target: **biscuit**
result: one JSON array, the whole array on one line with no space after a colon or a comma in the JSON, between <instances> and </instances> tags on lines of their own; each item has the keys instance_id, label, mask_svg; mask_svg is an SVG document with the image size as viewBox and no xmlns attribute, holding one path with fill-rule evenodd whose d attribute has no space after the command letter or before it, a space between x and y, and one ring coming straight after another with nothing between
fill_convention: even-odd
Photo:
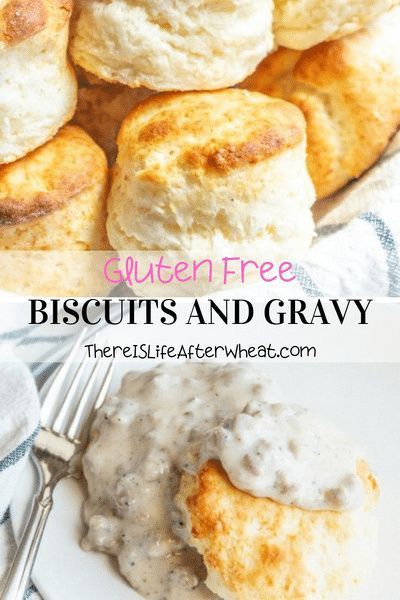
<instances>
[{"instance_id":1,"label":"biscuit","mask_svg":"<svg viewBox=\"0 0 400 600\"><path fill-rule=\"evenodd\" d=\"M107 84L102 82L95 85L87 85L78 89L78 103L73 122L83 128L105 152L108 159L109 164L114 164L117 152L116 140L122 121L133 108L137 104L154 93L144 87L133 89L126 86Z\"/></svg>"},{"instance_id":2,"label":"biscuit","mask_svg":"<svg viewBox=\"0 0 400 600\"><path fill-rule=\"evenodd\" d=\"M67 47L69 31L69 22L72 9L72 0L9 0L1 5L0 14L0 164L8 163L16 160L51 139L58 129L72 117L76 103L77 88L75 75L67 60Z\"/></svg>"},{"instance_id":3,"label":"biscuit","mask_svg":"<svg viewBox=\"0 0 400 600\"><path fill-rule=\"evenodd\" d=\"M258 91L290 101L302 109L307 122L308 167L319 198L329 196L355 178L360 177L381 155L400 124L400 54L398 50L398 33L400 25L400 8L396 8L377 19L366 28L340 40L324 43L302 53L282 48L265 59L255 73L241 85L245 88Z\"/></svg>"},{"instance_id":4,"label":"biscuit","mask_svg":"<svg viewBox=\"0 0 400 600\"><path fill-rule=\"evenodd\" d=\"M88 289L84 280L91 278L85 253L80 252L72 257L65 251L106 250L110 248L105 230L106 214L106 198L108 190L108 170L104 153L83 130L75 126L68 125L63 127L51 141L14 163L0 167L0 251L2 255L1 270L2 287L19 292L35 291L45 295L52 294L65 295L61 291L78 294L84 289Z\"/></svg>"},{"instance_id":5,"label":"biscuit","mask_svg":"<svg viewBox=\"0 0 400 600\"><path fill-rule=\"evenodd\" d=\"M310 245L314 233L310 208L315 199L315 193L305 165L305 122L300 110L294 105L259 94L237 89L219 91L157 95L138 105L123 122L118 138L118 152L109 199L107 228L111 245L117 250L163 250L182 251L190 254L212 252L249 251L254 256L258 251L270 257L288 257L303 253Z\"/></svg>"},{"instance_id":6,"label":"biscuit","mask_svg":"<svg viewBox=\"0 0 400 600\"><path fill-rule=\"evenodd\" d=\"M366 489L366 503L364 507L350 512L309 511L286 505L282 505L266 498L255 498L235 488L218 462L209 460L201 469L197 477L187 474L182 475L180 491L175 501L186 518L187 541L201 553L208 572L206 583L211 590L226 600L341 600L352 597L352 592L364 583L374 562L377 530L375 518L371 512L378 495L378 486L364 463L360 463L359 472Z\"/></svg>"},{"instance_id":7,"label":"biscuit","mask_svg":"<svg viewBox=\"0 0 400 600\"><path fill-rule=\"evenodd\" d=\"M74 61L88 71L107 81L123 83L131 87L143 86L160 91L217 89L234 85L253 72L259 62L273 48L272 20L273 0L223 0L217 3L204 0L176 0L172 3L166 0L157 1L147 0L80 0L73 29L71 52Z\"/></svg>"},{"instance_id":8,"label":"biscuit","mask_svg":"<svg viewBox=\"0 0 400 600\"><path fill-rule=\"evenodd\" d=\"M388 11L395 6L399 5L399 0L350 0L326 0L322 2L318 0L275 0L274 25L275 38L278 45L299 50L305 50L322 42L336 39L355 32L383 13Z\"/></svg>"}]
</instances>

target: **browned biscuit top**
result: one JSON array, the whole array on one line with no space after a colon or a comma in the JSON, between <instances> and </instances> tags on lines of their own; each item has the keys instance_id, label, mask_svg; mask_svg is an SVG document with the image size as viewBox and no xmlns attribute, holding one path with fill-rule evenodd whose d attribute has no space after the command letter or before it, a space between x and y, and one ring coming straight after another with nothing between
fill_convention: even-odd
<instances>
[{"instance_id":1,"label":"browned biscuit top","mask_svg":"<svg viewBox=\"0 0 400 600\"><path fill-rule=\"evenodd\" d=\"M17 43L34 35L45 28L47 17L46 7L43 0L10 0L1 11L0 16L0 21L4 39L10 44Z\"/></svg>"},{"instance_id":2,"label":"browned biscuit top","mask_svg":"<svg viewBox=\"0 0 400 600\"><path fill-rule=\"evenodd\" d=\"M75 126L68 125L61 129L55 138L23 158L11 164L0 166L0 225L7 226L17 225L46 215L64 206L67 202L98 181L99 173L104 173L107 169L106 159L102 151L83 130Z\"/></svg>"},{"instance_id":3,"label":"browned biscuit top","mask_svg":"<svg viewBox=\"0 0 400 600\"><path fill-rule=\"evenodd\" d=\"M9 0L0 10L0 41L9 46L12 46L32 37L49 27L56 31L60 26L64 26L69 19L72 11L73 5L72 0Z\"/></svg>"},{"instance_id":4,"label":"browned biscuit top","mask_svg":"<svg viewBox=\"0 0 400 600\"><path fill-rule=\"evenodd\" d=\"M365 524L361 517L376 503L378 495L378 485L365 463L360 460L358 470L366 490L366 506L362 509L340 513L329 511L308 511L292 506L285 506L266 498L256 498L234 487L219 462L210 461L201 468L195 480L191 475L183 475L180 493L177 498L178 506L186 507L190 520L190 533L193 544L202 554L214 582L218 580L230 593L229 598L288 598L297 600L315 596L316 581L313 574L313 561L317 560L317 578L319 567L327 569L326 578L328 587L341 590L343 574L337 565L330 566L329 559L324 557L329 544L333 552L349 543ZM221 587L217 592L224 597Z\"/></svg>"},{"instance_id":5,"label":"browned biscuit top","mask_svg":"<svg viewBox=\"0 0 400 600\"><path fill-rule=\"evenodd\" d=\"M160 170L165 170L167 165L192 170L210 170L221 174L263 161L299 144L305 137L304 118L298 108L286 102L236 88L214 92L192 92L181 94L163 94L155 96L138 105L124 120L118 139L118 144L121 152L126 152L138 163L142 162L146 169L154 165Z\"/></svg>"},{"instance_id":6,"label":"browned biscuit top","mask_svg":"<svg viewBox=\"0 0 400 600\"><path fill-rule=\"evenodd\" d=\"M307 134L308 168L320 199L330 196L354 178L358 178L379 158L400 124L400 104L398 91L400 83L400 55L398 49L398 32L400 21L400 7L383 15L361 30L337 40L321 43L303 52L280 48L261 63L255 73L242 84L246 89L257 91L292 102L302 110L307 122Z\"/></svg>"}]
</instances>

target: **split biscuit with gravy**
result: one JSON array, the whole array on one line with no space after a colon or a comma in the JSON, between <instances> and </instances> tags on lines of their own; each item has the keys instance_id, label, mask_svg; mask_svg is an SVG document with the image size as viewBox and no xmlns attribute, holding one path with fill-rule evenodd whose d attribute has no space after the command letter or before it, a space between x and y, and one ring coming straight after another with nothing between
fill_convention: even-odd
<instances>
[{"instance_id":1,"label":"split biscuit with gravy","mask_svg":"<svg viewBox=\"0 0 400 600\"><path fill-rule=\"evenodd\" d=\"M304 253L312 242L313 224L310 208L315 200L315 192L306 167L306 142L304 117L299 109L292 104L260 94L237 89L229 89L216 92L196 92L153 96L137 106L124 120L118 138L118 152L109 199L107 228L111 245L118 250L163 250L180 251L190 255L236 251L249 252L254 256L259 252L270 258L288 258Z\"/></svg>"},{"instance_id":2,"label":"split biscuit with gravy","mask_svg":"<svg viewBox=\"0 0 400 600\"><path fill-rule=\"evenodd\" d=\"M366 492L366 501L363 507L348 512L308 511L292 506L280 504L267 498L256 498L234 487L218 461L208 461L195 476L184 473L176 503L185 516L187 540L202 556L208 572L206 583L211 590L225 600L347 600L367 579L375 558L377 531L376 521L371 511L377 502L378 486L365 464L360 461L359 470Z\"/></svg>"},{"instance_id":3,"label":"split biscuit with gravy","mask_svg":"<svg viewBox=\"0 0 400 600\"><path fill-rule=\"evenodd\" d=\"M377 19L361 31L336 41L324 43L302 53L297 51L281 48L263 61L253 76L249 77L241 86L292 102L302 110L307 123L307 163L319 199L331 195L353 179L358 177L377 161L400 125L400 56L398 38L400 27L400 6Z\"/></svg>"},{"instance_id":4,"label":"split biscuit with gravy","mask_svg":"<svg viewBox=\"0 0 400 600\"><path fill-rule=\"evenodd\" d=\"M0 4L0 164L8 163L16 160L51 139L60 127L72 118L76 106L77 86L75 74L67 59L67 48L69 33L69 24L72 8L72 0L8 0Z\"/></svg>"},{"instance_id":5,"label":"split biscuit with gravy","mask_svg":"<svg viewBox=\"0 0 400 600\"><path fill-rule=\"evenodd\" d=\"M273 47L272 20L273 0L223 0L211 3L206 0L158 0L78 0L71 44L71 53L74 61L86 70L107 81L123 83L131 87L144 86L148 88L161 91L217 89L234 85L253 72L259 62Z\"/></svg>"},{"instance_id":6,"label":"split biscuit with gravy","mask_svg":"<svg viewBox=\"0 0 400 600\"><path fill-rule=\"evenodd\" d=\"M106 200L108 189L108 170L105 154L83 130L75 126L68 125L63 127L51 141L14 163L0 167L0 249L2 256L1 279L2 287L16 291L29 290L40 290L42 294L48 293L53 294L61 290L78 293L91 274L85 271L83 264L85 253L77 253L75 258L68 258L68 252L87 250L105 251L110 249L106 233ZM23 259L22 274L16 275L18 256ZM67 280L72 275L76 283L69 285ZM35 255L43 262L35 264ZM38 269L46 263L48 268Z\"/></svg>"},{"instance_id":7,"label":"split biscuit with gravy","mask_svg":"<svg viewBox=\"0 0 400 600\"><path fill-rule=\"evenodd\" d=\"M337 39L349 34L353 33L362 28L372 20L400 3L398 0L275 0L274 23L274 31L276 43L281 46L299 50L305 50L322 42Z\"/></svg>"}]
</instances>

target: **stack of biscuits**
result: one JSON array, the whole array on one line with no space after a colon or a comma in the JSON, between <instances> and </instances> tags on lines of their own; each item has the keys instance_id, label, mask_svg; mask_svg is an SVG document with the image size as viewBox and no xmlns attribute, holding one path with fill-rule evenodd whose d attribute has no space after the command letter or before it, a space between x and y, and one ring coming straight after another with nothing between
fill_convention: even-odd
<instances>
[{"instance_id":1,"label":"stack of biscuits","mask_svg":"<svg viewBox=\"0 0 400 600\"><path fill-rule=\"evenodd\" d=\"M0 250L46 251L55 250L177 251L203 257L230 251L262 254L272 260L296 259L304 255L313 240L314 228L311 207L317 199L326 199L369 168L380 157L400 124L400 55L397 38L400 22L400 0L325 0L158 0L0 0Z\"/></svg>"}]
</instances>

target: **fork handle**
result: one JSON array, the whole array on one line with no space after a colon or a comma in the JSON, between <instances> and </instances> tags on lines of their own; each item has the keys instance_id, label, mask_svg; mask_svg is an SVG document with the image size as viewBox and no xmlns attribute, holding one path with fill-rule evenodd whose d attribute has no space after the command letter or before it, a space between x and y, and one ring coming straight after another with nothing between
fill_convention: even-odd
<instances>
[{"instance_id":1,"label":"fork handle","mask_svg":"<svg viewBox=\"0 0 400 600\"><path fill-rule=\"evenodd\" d=\"M30 517L25 529L14 558L10 570L0 594L0 600L22 600L27 588L32 570L37 554L47 520L49 514L52 506L52 490L49 486L45 486L43 490L35 497Z\"/></svg>"}]
</instances>

